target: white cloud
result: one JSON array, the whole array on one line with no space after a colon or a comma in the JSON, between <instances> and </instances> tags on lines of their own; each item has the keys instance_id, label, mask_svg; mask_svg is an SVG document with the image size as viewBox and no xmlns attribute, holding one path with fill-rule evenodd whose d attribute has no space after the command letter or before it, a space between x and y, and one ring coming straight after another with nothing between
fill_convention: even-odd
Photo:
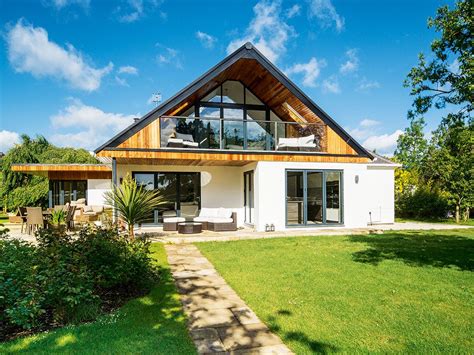
<instances>
[{"instance_id":1,"label":"white cloud","mask_svg":"<svg viewBox=\"0 0 474 355\"><path fill-rule=\"evenodd\" d=\"M147 101L147 104L150 105L155 105L160 102L161 102L162 98L162 97L161 93L153 93L149 98Z\"/></svg>"},{"instance_id":2,"label":"white cloud","mask_svg":"<svg viewBox=\"0 0 474 355\"><path fill-rule=\"evenodd\" d=\"M250 23L243 36L230 42L227 48L227 54L231 53L247 42L252 42L256 47L260 51L272 62L276 62L286 51L287 42L291 38L297 36L293 27L288 25L281 16L281 5L280 1L275 1L271 2L267 0L262 0L255 5L253 9L255 16Z\"/></svg>"},{"instance_id":3,"label":"white cloud","mask_svg":"<svg viewBox=\"0 0 474 355\"><path fill-rule=\"evenodd\" d=\"M316 87L316 79L319 77L321 69L326 66L326 62L324 59L318 61L314 56L306 63L297 63L285 70L287 75L298 74L303 74L303 85L309 87Z\"/></svg>"},{"instance_id":4,"label":"white cloud","mask_svg":"<svg viewBox=\"0 0 474 355\"><path fill-rule=\"evenodd\" d=\"M340 16L333 5L330 0L310 0L309 13L309 17L312 18L316 17L320 22L321 27L329 27L334 25L338 33L344 29L344 17Z\"/></svg>"},{"instance_id":5,"label":"white cloud","mask_svg":"<svg viewBox=\"0 0 474 355\"><path fill-rule=\"evenodd\" d=\"M391 155L395 149L397 144L397 138L404 132L401 130L397 130L390 134L375 135L369 137L361 144L366 148L370 150L374 150L380 154L386 154Z\"/></svg>"},{"instance_id":6,"label":"white cloud","mask_svg":"<svg viewBox=\"0 0 474 355\"><path fill-rule=\"evenodd\" d=\"M322 88L323 92L328 93L330 93L339 94L341 91L339 83L336 77L334 76L329 77L331 78L325 79L322 83Z\"/></svg>"},{"instance_id":7,"label":"white cloud","mask_svg":"<svg viewBox=\"0 0 474 355\"><path fill-rule=\"evenodd\" d=\"M177 69L182 69L183 67L180 56L180 52L177 50L172 48L166 47L161 46L163 45L158 44L159 47L163 47L164 49L165 50L156 57L158 63L161 64L170 64L174 65Z\"/></svg>"},{"instance_id":8,"label":"white cloud","mask_svg":"<svg viewBox=\"0 0 474 355\"><path fill-rule=\"evenodd\" d=\"M347 61L341 65L339 69L340 73L344 75L347 74L357 71L359 66L359 59L357 53L357 49L348 49L350 50L346 51Z\"/></svg>"},{"instance_id":9,"label":"white cloud","mask_svg":"<svg viewBox=\"0 0 474 355\"><path fill-rule=\"evenodd\" d=\"M60 10L68 6L75 5L77 5L83 7L84 9L88 9L90 5L90 0L53 0L49 1L44 1L43 3L48 6L52 6L56 8L58 10Z\"/></svg>"},{"instance_id":10,"label":"white cloud","mask_svg":"<svg viewBox=\"0 0 474 355\"><path fill-rule=\"evenodd\" d=\"M402 130L397 130L392 133L384 133L380 132L382 122L367 118L359 122L356 128L348 129L349 134L357 140L363 142L362 145L369 150L376 150L379 154L392 155L395 149L398 137L403 133Z\"/></svg>"},{"instance_id":11,"label":"white cloud","mask_svg":"<svg viewBox=\"0 0 474 355\"><path fill-rule=\"evenodd\" d=\"M356 91L368 91L372 89L380 88L380 86L379 82L375 81L371 81L365 78L363 78L359 83L356 89Z\"/></svg>"},{"instance_id":12,"label":"white cloud","mask_svg":"<svg viewBox=\"0 0 474 355\"><path fill-rule=\"evenodd\" d=\"M376 126L380 124L380 122L375 120L369 119L364 119L360 122L360 126L365 127L371 127Z\"/></svg>"},{"instance_id":13,"label":"white cloud","mask_svg":"<svg viewBox=\"0 0 474 355\"><path fill-rule=\"evenodd\" d=\"M54 77L65 81L75 88L87 91L94 91L100 87L102 78L106 75L109 74L113 67L112 62L102 68L97 69L86 63L82 55L73 46L69 44L64 48L49 40L47 31L43 28L25 24L23 20L19 20L16 25L9 30L6 36L8 51L8 56L10 63L17 72L23 73L27 72L38 78L45 77Z\"/></svg>"},{"instance_id":14,"label":"white cloud","mask_svg":"<svg viewBox=\"0 0 474 355\"><path fill-rule=\"evenodd\" d=\"M204 32L198 31L196 33L197 40L198 39L205 48L209 48L210 49L214 47L215 43L217 40L216 38Z\"/></svg>"},{"instance_id":15,"label":"white cloud","mask_svg":"<svg viewBox=\"0 0 474 355\"><path fill-rule=\"evenodd\" d=\"M0 133L0 152L6 153L6 152L16 144L20 143L20 136L18 133L10 131L5 130L1 130Z\"/></svg>"},{"instance_id":16,"label":"white cloud","mask_svg":"<svg viewBox=\"0 0 474 355\"><path fill-rule=\"evenodd\" d=\"M125 86L128 87L129 85L127 81L125 81L127 80L116 75L115 77L115 81L121 86Z\"/></svg>"},{"instance_id":17,"label":"white cloud","mask_svg":"<svg viewBox=\"0 0 474 355\"><path fill-rule=\"evenodd\" d=\"M299 15L301 11L301 6L297 4L294 4L292 7L288 8L285 12L286 17L291 19L291 18L295 17Z\"/></svg>"},{"instance_id":18,"label":"white cloud","mask_svg":"<svg viewBox=\"0 0 474 355\"><path fill-rule=\"evenodd\" d=\"M132 23L137 21L146 15L147 13L152 11L157 8L161 4L161 0L127 0L125 7L118 6L116 9L116 13L118 13L118 21L125 23ZM159 15L161 19L166 19L167 16L165 12L160 11Z\"/></svg>"},{"instance_id":19,"label":"white cloud","mask_svg":"<svg viewBox=\"0 0 474 355\"><path fill-rule=\"evenodd\" d=\"M125 74L136 75L138 74L138 70L136 67L130 66L121 66L118 71L119 74Z\"/></svg>"},{"instance_id":20,"label":"white cloud","mask_svg":"<svg viewBox=\"0 0 474 355\"><path fill-rule=\"evenodd\" d=\"M55 144L62 146L66 146L79 147L87 149L94 149L109 139L115 134L124 129L133 122L133 118L138 115L126 115L118 113L107 113L98 108L83 104L80 100L74 99L70 99L70 104L58 113L49 118L54 132L49 139Z\"/></svg>"}]
</instances>

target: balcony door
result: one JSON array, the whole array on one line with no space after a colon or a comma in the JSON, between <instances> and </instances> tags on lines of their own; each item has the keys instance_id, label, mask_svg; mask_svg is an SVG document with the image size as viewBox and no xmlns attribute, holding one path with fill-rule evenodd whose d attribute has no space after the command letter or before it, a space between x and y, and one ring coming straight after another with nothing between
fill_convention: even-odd
<instances>
[{"instance_id":1,"label":"balcony door","mask_svg":"<svg viewBox=\"0 0 474 355\"><path fill-rule=\"evenodd\" d=\"M342 172L338 171L289 170L286 172L286 224L289 226L312 226L334 224L342 224Z\"/></svg>"},{"instance_id":2,"label":"balcony door","mask_svg":"<svg viewBox=\"0 0 474 355\"><path fill-rule=\"evenodd\" d=\"M200 199L201 195L200 182L200 172L134 172L132 175L135 180L146 189L159 191L162 196L166 199L166 203L162 205L151 214L145 222L155 224L163 223L163 218L178 216L188 217L190 218L196 215L200 207Z\"/></svg>"}]
</instances>

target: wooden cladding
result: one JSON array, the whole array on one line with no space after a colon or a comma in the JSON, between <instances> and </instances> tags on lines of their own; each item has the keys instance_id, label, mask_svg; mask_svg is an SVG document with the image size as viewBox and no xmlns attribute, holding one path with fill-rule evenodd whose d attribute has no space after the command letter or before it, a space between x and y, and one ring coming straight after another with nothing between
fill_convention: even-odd
<instances>
[{"instance_id":1,"label":"wooden cladding","mask_svg":"<svg viewBox=\"0 0 474 355\"><path fill-rule=\"evenodd\" d=\"M301 154L273 154L269 152L268 154L236 153L211 153L207 152L153 151L112 150L103 150L97 155L107 157L115 157L119 163L138 164L192 165L223 165L240 166L245 165L250 162L265 161L290 162L323 162L346 163L366 163L370 161L369 158L354 156L337 156L323 155Z\"/></svg>"},{"instance_id":2,"label":"wooden cladding","mask_svg":"<svg viewBox=\"0 0 474 355\"><path fill-rule=\"evenodd\" d=\"M157 118L149 124L119 145L118 148L130 148L153 149L160 148L160 118Z\"/></svg>"}]
</instances>

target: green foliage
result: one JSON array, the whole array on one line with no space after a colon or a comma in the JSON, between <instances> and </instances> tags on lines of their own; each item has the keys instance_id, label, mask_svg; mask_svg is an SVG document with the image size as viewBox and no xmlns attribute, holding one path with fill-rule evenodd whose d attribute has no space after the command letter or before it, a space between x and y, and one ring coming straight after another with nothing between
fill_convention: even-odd
<instances>
[{"instance_id":1,"label":"green foliage","mask_svg":"<svg viewBox=\"0 0 474 355\"><path fill-rule=\"evenodd\" d=\"M411 68L404 85L411 88L411 94L414 98L412 109L407 113L411 124L399 138L395 154L398 161L402 163L407 174L397 174L403 181L397 182L397 211L405 214L412 210L406 204L411 201L416 202L419 196L409 196L421 188L420 196L427 193L427 189L431 189L430 194L434 195L441 191L441 195L449 204L450 209L455 213L457 223L460 219L461 211L464 211L464 219L468 218L474 202L474 124L471 113L473 109L472 96L474 77L474 62L471 57L474 50L472 4L468 1L458 1L452 10L445 6L438 9L436 16L428 20L428 26L440 32L441 36L433 41L431 47L433 58L428 62L424 55L420 54L418 66ZM423 115L433 108L448 110L447 116L443 117L439 126L433 133L430 142L425 139L423 131L425 125ZM434 209L433 214L439 213ZM425 217L438 217L434 215Z\"/></svg>"},{"instance_id":2,"label":"green foliage","mask_svg":"<svg viewBox=\"0 0 474 355\"><path fill-rule=\"evenodd\" d=\"M115 206L120 218L127 223L130 238L134 239L134 225L141 223L150 217L155 209L159 206L166 203L165 199L159 192L147 190L142 186L137 184L135 180L128 174L123 180L121 185L113 188L113 190L105 193L106 205Z\"/></svg>"},{"instance_id":3,"label":"green foliage","mask_svg":"<svg viewBox=\"0 0 474 355\"><path fill-rule=\"evenodd\" d=\"M15 210L17 207L30 205L41 206L45 207L47 205L48 193L48 183L46 178L42 177L14 172L10 169L12 164L43 163L48 164L71 163L98 163L97 159L92 156L85 149L62 148L56 147L48 142L43 136L37 136L34 140L26 135L22 135L22 142L11 148L1 160L0 199L7 207L10 210Z\"/></svg>"},{"instance_id":4,"label":"green foliage","mask_svg":"<svg viewBox=\"0 0 474 355\"><path fill-rule=\"evenodd\" d=\"M20 329L36 329L45 327L89 320L96 318L101 309L109 309L128 297L148 291L156 279L156 270L153 266L149 253L149 243L143 240L129 241L112 230L86 228L74 235L69 235L60 230L41 230L37 235L37 246L17 240L4 239L0 240L0 312L0 339Z\"/></svg>"},{"instance_id":5,"label":"green foliage","mask_svg":"<svg viewBox=\"0 0 474 355\"><path fill-rule=\"evenodd\" d=\"M418 219L429 218L433 219L438 218L445 218L449 209L449 206L447 197L438 191L434 190L419 188L413 193L400 194L397 199L396 210L396 215L403 218L413 218Z\"/></svg>"},{"instance_id":6,"label":"green foliage","mask_svg":"<svg viewBox=\"0 0 474 355\"><path fill-rule=\"evenodd\" d=\"M19 207L30 206L36 206L47 207L48 201L48 196L49 184L47 179L40 177L34 176L28 184L14 188L9 193L5 195L7 205L9 210L14 211Z\"/></svg>"},{"instance_id":7,"label":"green foliage","mask_svg":"<svg viewBox=\"0 0 474 355\"><path fill-rule=\"evenodd\" d=\"M64 223L65 221L65 211L61 210L53 210L51 213L51 224L55 226L58 226Z\"/></svg>"}]
</instances>

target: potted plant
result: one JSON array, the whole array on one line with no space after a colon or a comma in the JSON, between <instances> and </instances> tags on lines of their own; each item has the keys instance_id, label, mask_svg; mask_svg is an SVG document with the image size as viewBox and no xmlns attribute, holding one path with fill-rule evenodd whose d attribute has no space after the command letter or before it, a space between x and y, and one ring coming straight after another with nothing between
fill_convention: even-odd
<instances>
[{"instance_id":1,"label":"potted plant","mask_svg":"<svg viewBox=\"0 0 474 355\"><path fill-rule=\"evenodd\" d=\"M60 230L64 230L66 226L65 225L65 212L62 210L53 210L51 213L51 218L49 222L51 228Z\"/></svg>"}]
</instances>

